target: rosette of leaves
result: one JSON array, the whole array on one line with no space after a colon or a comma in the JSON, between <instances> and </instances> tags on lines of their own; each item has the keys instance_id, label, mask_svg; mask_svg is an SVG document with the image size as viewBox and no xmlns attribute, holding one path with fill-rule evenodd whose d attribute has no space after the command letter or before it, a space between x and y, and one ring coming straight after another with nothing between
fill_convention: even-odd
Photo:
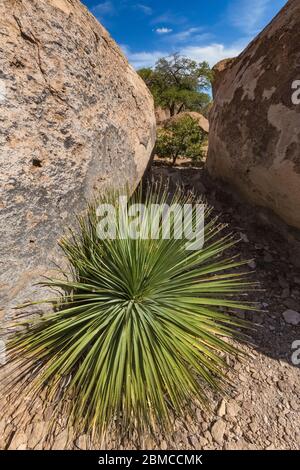
<instances>
[{"instance_id":1,"label":"rosette of leaves","mask_svg":"<svg viewBox=\"0 0 300 470\"><path fill-rule=\"evenodd\" d=\"M117 220L117 238L98 239L96 204L112 202L118 207L118 193L102 197L78 218L78 229L67 234L60 244L70 266L70 271L53 279L47 279L42 285L61 293L38 304L50 304L54 310L38 318L33 317L29 327L12 336L8 343L9 362L20 370L20 375L9 384L16 390L38 396L45 387L48 392L49 404L59 396L70 419L75 426L101 434L114 426L122 433L136 429L141 432L145 430L169 427L173 416L187 415L194 402L208 404L207 389L223 392L227 385L225 356L239 354L230 340L246 324L231 313L237 309L251 309L248 303L238 300L250 286L241 267L243 263L224 253L237 242L232 235L222 235L223 226L211 215L211 208L205 207L204 248L196 250L186 250L186 242L194 223L193 219L187 228L186 237L179 239L162 237L162 223L158 205L168 203L181 205L200 202L191 194L184 194L179 190L171 198L167 189L153 184L144 194L138 190L128 203L144 203L147 209L152 208L151 219L142 222L139 236L135 239L119 237L121 227ZM159 226L158 236L153 239L145 236L151 225L155 223ZM122 219L122 229L133 222L127 212ZM171 229L176 223L176 217L170 217Z\"/></svg>"}]
</instances>

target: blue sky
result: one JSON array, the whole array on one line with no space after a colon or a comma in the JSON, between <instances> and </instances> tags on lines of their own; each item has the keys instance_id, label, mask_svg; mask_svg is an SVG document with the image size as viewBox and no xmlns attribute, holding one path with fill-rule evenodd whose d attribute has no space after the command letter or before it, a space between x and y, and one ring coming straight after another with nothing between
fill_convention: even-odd
<instances>
[{"instance_id":1,"label":"blue sky","mask_svg":"<svg viewBox=\"0 0 300 470\"><path fill-rule=\"evenodd\" d=\"M288 1L285 0L152 0L84 0L83 2L109 31L112 36L122 48L135 68L153 66L157 59L173 52L177 52L199 61L206 60L212 65L222 59L235 56L241 52L245 47L269 22Z\"/></svg>"}]
</instances>

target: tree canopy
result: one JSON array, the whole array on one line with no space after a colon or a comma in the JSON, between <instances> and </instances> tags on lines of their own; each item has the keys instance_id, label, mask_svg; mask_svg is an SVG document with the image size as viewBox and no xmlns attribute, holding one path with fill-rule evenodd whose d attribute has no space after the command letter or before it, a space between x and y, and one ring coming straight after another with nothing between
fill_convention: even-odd
<instances>
[{"instance_id":1,"label":"tree canopy","mask_svg":"<svg viewBox=\"0 0 300 470\"><path fill-rule=\"evenodd\" d=\"M176 53L170 56L159 59L154 68L142 68L138 72L145 82L154 96L155 104L164 108L169 109L172 116L186 110L202 112L212 100L207 92L212 79L212 71L207 62L203 62L199 63Z\"/></svg>"},{"instance_id":2,"label":"tree canopy","mask_svg":"<svg viewBox=\"0 0 300 470\"><path fill-rule=\"evenodd\" d=\"M205 141L206 135L200 128L196 120L189 116L183 116L178 121L167 123L164 127L158 129L155 153L162 158L172 158L172 164L175 165L176 161L179 156L189 158L194 162L200 161L203 159L204 155L203 145Z\"/></svg>"}]
</instances>

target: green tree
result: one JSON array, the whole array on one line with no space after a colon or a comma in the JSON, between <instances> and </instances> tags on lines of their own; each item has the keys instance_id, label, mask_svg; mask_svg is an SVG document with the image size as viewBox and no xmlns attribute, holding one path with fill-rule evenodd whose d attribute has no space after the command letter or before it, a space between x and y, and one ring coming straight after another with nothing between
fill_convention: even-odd
<instances>
[{"instance_id":1,"label":"green tree","mask_svg":"<svg viewBox=\"0 0 300 470\"><path fill-rule=\"evenodd\" d=\"M176 161L179 156L183 156L187 158L190 158L194 161L199 161L204 157L203 145L205 138L205 133L200 128L197 122L191 116L183 116L183 117L174 122L169 123L165 127L158 130L155 153L162 158L172 158L172 164L175 165Z\"/></svg>"},{"instance_id":2,"label":"green tree","mask_svg":"<svg viewBox=\"0 0 300 470\"><path fill-rule=\"evenodd\" d=\"M206 92L212 80L212 72L207 62L198 63L188 58L183 57L176 53L171 56L160 59L156 64L154 69L148 68L139 69L138 73L148 86L154 97L155 105L169 109L172 116L186 110L201 112L211 101L210 97Z\"/></svg>"}]
</instances>

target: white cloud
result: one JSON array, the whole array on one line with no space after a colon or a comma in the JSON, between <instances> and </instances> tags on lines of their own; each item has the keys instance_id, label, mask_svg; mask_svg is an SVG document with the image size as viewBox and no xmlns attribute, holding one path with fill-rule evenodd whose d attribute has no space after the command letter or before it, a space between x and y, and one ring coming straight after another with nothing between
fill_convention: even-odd
<instances>
[{"instance_id":1,"label":"white cloud","mask_svg":"<svg viewBox=\"0 0 300 470\"><path fill-rule=\"evenodd\" d=\"M179 43L190 42L194 44L204 43L202 42L205 41L211 41L214 36L212 33L204 32L204 29L200 27L194 27L184 30L180 31L176 33L168 35L167 39L170 44L171 42L174 46Z\"/></svg>"},{"instance_id":2,"label":"white cloud","mask_svg":"<svg viewBox=\"0 0 300 470\"><path fill-rule=\"evenodd\" d=\"M156 33L161 34L168 34L172 32L173 30L170 28L164 27L160 27L162 28L157 28L155 31Z\"/></svg>"},{"instance_id":3,"label":"white cloud","mask_svg":"<svg viewBox=\"0 0 300 470\"><path fill-rule=\"evenodd\" d=\"M154 24L164 23L168 23L176 25L179 25L187 22L187 18L181 15L172 13L173 12L168 11L154 18L151 23Z\"/></svg>"},{"instance_id":4,"label":"white cloud","mask_svg":"<svg viewBox=\"0 0 300 470\"><path fill-rule=\"evenodd\" d=\"M152 15L153 11L153 10L150 6L142 4L136 4L135 7L141 11L146 15Z\"/></svg>"},{"instance_id":5,"label":"white cloud","mask_svg":"<svg viewBox=\"0 0 300 470\"><path fill-rule=\"evenodd\" d=\"M194 28L189 28L185 30L179 32L171 36L176 40L181 41L183 41L188 39L193 35L203 30L201 29L203 28L196 27L192 27Z\"/></svg>"},{"instance_id":6,"label":"white cloud","mask_svg":"<svg viewBox=\"0 0 300 470\"><path fill-rule=\"evenodd\" d=\"M222 59L235 57L240 54L247 44L238 43L228 46L222 44L214 43L204 46L186 46L181 48L177 51L181 55L183 55L199 62L203 61L207 61L211 67ZM121 46L128 59L135 69L146 67L152 67L162 57L170 56L170 51L159 50L151 51L135 52L126 46Z\"/></svg>"},{"instance_id":7,"label":"white cloud","mask_svg":"<svg viewBox=\"0 0 300 470\"><path fill-rule=\"evenodd\" d=\"M279 10L286 2L286 0L233 0L228 10L228 18L231 24L245 33L245 34L252 35L259 33L264 26L272 17L276 9Z\"/></svg>"},{"instance_id":8,"label":"white cloud","mask_svg":"<svg viewBox=\"0 0 300 470\"><path fill-rule=\"evenodd\" d=\"M216 44L212 44L204 46L186 46L180 50L180 54L181 54L199 62L203 61L207 61L211 67L221 60L228 58L232 58L238 56L243 50L246 44L242 45L233 45L228 47L222 44L214 43Z\"/></svg>"},{"instance_id":9,"label":"white cloud","mask_svg":"<svg viewBox=\"0 0 300 470\"><path fill-rule=\"evenodd\" d=\"M127 57L132 66L137 69L147 67L152 67L160 58L168 55L168 53L163 51L153 51L145 52L147 51L137 52L131 51L129 47L125 45L121 45L121 47L123 51Z\"/></svg>"},{"instance_id":10,"label":"white cloud","mask_svg":"<svg viewBox=\"0 0 300 470\"><path fill-rule=\"evenodd\" d=\"M113 4L110 0L108 0L104 2L98 4L92 8L92 11L95 16L99 16L110 15L115 13L115 8Z\"/></svg>"}]
</instances>

